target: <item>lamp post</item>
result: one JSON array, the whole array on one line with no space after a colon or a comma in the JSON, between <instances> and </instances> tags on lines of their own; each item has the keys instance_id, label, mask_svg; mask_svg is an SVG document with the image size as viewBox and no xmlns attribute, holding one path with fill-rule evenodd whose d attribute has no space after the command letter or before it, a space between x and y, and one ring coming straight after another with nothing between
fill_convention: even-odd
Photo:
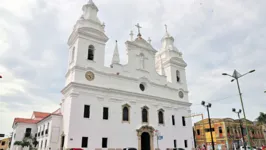
<instances>
[{"instance_id":1,"label":"lamp post","mask_svg":"<svg viewBox=\"0 0 266 150\"><path fill-rule=\"evenodd\" d=\"M231 81L232 83L235 79L237 81L237 85L240 98L242 108L244 117L244 121L245 123L248 140L248 145L251 146L249 133L248 128L248 127L246 119L245 111L243 102L242 95L240 88L238 79L246 75L255 71L256 70L252 70L242 75L238 72L235 70L234 69L233 75L230 75L226 73L222 73L222 75L224 75L229 76L233 78Z\"/></svg>"},{"instance_id":2,"label":"lamp post","mask_svg":"<svg viewBox=\"0 0 266 150\"><path fill-rule=\"evenodd\" d=\"M237 110L234 108L232 110L233 112L238 114L239 121L240 125L241 132L243 145L245 149L246 150L245 139L244 138L243 129L242 122L240 116L240 114L242 111L240 108L239 111L235 111Z\"/></svg>"},{"instance_id":3,"label":"lamp post","mask_svg":"<svg viewBox=\"0 0 266 150\"><path fill-rule=\"evenodd\" d=\"M213 138L211 126L211 121L209 112L209 108L211 108L211 103L206 104L205 101L201 101L203 102L201 104L205 107L207 108L208 115L209 129L211 133L212 148L214 150L215 150L215 148Z\"/></svg>"}]
</instances>

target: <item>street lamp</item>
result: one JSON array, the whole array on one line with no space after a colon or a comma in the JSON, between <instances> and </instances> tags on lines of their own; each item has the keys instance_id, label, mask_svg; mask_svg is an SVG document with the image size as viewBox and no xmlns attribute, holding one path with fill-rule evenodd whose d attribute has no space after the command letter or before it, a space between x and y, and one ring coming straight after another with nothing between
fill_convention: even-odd
<instances>
[{"instance_id":1,"label":"street lamp","mask_svg":"<svg viewBox=\"0 0 266 150\"><path fill-rule=\"evenodd\" d=\"M213 138L211 126L211 121L209 111L209 107L210 109L212 104L210 103L206 104L205 101L202 101L201 104L205 107L207 108L208 115L209 129L211 133L212 148L214 150L215 150Z\"/></svg>"},{"instance_id":2,"label":"street lamp","mask_svg":"<svg viewBox=\"0 0 266 150\"><path fill-rule=\"evenodd\" d=\"M234 108L232 110L233 112L238 114L238 115L240 126L242 137L243 147L244 145L245 150L246 150L246 147L244 138L243 129L242 122L240 116L240 114L242 111L240 108L239 111L235 111L237 110Z\"/></svg>"},{"instance_id":3,"label":"street lamp","mask_svg":"<svg viewBox=\"0 0 266 150\"><path fill-rule=\"evenodd\" d=\"M248 130L248 126L247 124L245 112L244 107L242 96L242 94L240 88L238 79L250 73L252 73L256 70L252 70L242 75L238 72L235 70L234 69L233 75L230 75L226 73L222 73L222 75L224 75L229 76L233 78L231 81L232 83L235 79L237 81L237 85L240 98L242 108L244 117L244 121L246 126L246 130L248 139L248 145L251 146L250 142L250 138Z\"/></svg>"}]
</instances>

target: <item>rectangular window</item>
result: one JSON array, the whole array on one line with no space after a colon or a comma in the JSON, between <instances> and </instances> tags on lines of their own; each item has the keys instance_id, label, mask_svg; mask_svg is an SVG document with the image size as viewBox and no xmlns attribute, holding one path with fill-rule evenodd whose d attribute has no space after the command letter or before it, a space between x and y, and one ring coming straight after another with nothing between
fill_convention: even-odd
<instances>
[{"instance_id":1,"label":"rectangular window","mask_svg":"<svg viewBox=\"0 0 266 150\"><path fill-rule=\"evenodd\" d=\"M107 138L102 138L102 148L107 148L107 144L108 140Z\"/></svg>"},{"instance_id":2,"label":"rectangular window","mask_svg":"<svg viewBox=\"0 0 266 150\"><path fill-rule=\"evenodd\" d=\"M222 127L219 127L219 131L220 135L222 132L223 134Z\"/></svg>"},{"instance_id":3,"label":"rectangular window","mask_svg":"<svg viewBox=\"0 0 266 150\"><path fill-rule=\"evenodd\" d=\"M30 133L31 132L31 128L26 128L26 133Z\"/></svg>"},{"instance_id":4,"label":"rectangular window","mask_svg":"<svg viewBox=\"0 0 266 150\"><path fill-rule=\"evenodd\" d=\"M182 116L182 122L183 126L186 126L186 123L185 118L186 117Z\"/></svg>"},{"instance_id":5,"label":"rectangular window","mask_svg":"<svg viewBox=\"0 0 266 150\"><path fill-rule=\"evenodd\" d=\"M31 133L31 128L26 128L25 135L25 137L30 137Z\"/></svg>"},{"instance_id":6,"label":"rectangular window","mask_svg":"<svg viewBox=\"0 0 266 150\"><path fill-rule=\"evenodd\" d=\"M200 135L200 129L197 129L197 135Z\"/></svg>"},{"instance_id":7,"label":"rectangular window","mask_svg":"<svg viewBox=\"0 0 266 150\"><path fill-rule=\"evenodd\" d=\"M63 134L61 137L61 148L65 147L64 146L64 142L65 136Z\"/></svg>"},{"instance_id":8,"label":"rectangular window","mask_svg":"<svg viewBox=\"0 0 266 150\"><path fill-rule=\"evenodd\" d=\"M1 146L5 145L5 141L2 141L1 145L3 145Z\"/></svg>"},{"instance_id":9,"label":"rectangular window","mask_svg":"<svg viewBox=\"0 0 266 150\"><path fill-rule=\"evenodd\" d=\"M188 147L187 142L187 140L184 140L185 149L186 148Z\"/></svg>"},{"instance_id":10,"label":"rectangular window","mask_svg":"<svg viewBox=\"0 0 266 150\"><path fill-rule=\"evenodd\" d=\"M82 143L81 147L83 148L87 148L88 144L88 137L82 137Z\"/></svg>"},{"instance_id":11,"label":"rectangular window","mask_svg":"<svg viewBox=\"0 0 266 150\"><path fill-rule=\"evenodd\" d=\"M84 118L90 118L90 105L84 105Z\"/></svg>"},{"instance_id":12,"label":"rectangular window","mask_svg":"<svg viewBox=\"0 0 266 150\"><path fill-rule=\"evenodd\" d=\"M172 125L175 125L175 118L173 114L172 117Z\"/></svg>"},{"instance_id":13,"label":"rectangular window","mask_svg":"<svg viewBox=\"0 0 266 150\"><path fill-rule=\"evenodd\" d=\"M108 120L108 109L109 108L105 107L103 109L103 118L104 120Z\"/></svg>"},{"instance_id":14,"label":"rectangular window","mask_svg":"<svg viewBox=\"0 0 266 150\"><path fill-rule=\"evenodd\" d=\"M205 129L205 132L210 132L210 129L208 128L209 129ZM215 131L214 128L211 128L212 132Z\"/></svg>"},{"instance_id":15,"label":"rectangular window","mask_svg":"<svg viewBox=\"0 0 266 150\"><path fill-rule=\"evenodd\" d=\"M177 146L176 144L176 140L174 140L174 148L178 147Z\"/></svg>"}]
</instances>

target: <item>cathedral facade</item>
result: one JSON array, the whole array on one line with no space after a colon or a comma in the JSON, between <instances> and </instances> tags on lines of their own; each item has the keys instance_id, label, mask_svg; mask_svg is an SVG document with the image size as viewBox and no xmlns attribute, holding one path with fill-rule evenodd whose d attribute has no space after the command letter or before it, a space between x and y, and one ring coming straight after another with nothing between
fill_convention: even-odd
<instances>
[{"instance_id":1,"label":"cathedral facade","mask_svg":"<svg viewBox=\"0 0 266 150\"><path fill-rule=\"evenodd\" d=\"M108 38L104 31L105 26L99 19L97 15L99 9L92 0L82 7L83 12L82 16L78 19L68 40L69 50L69 59L65 85L62 91L63 99L61 104L60 113L53 113L57 118L61 116L60 122L57 119L57 130L53 131L53 123L50 123L49 127L48 136L58 139L56 144L53 145L52 150L60 149L81 148L85 150L100 149L112 149L135 148L139 150L171 149L178 148L190 149L194 146L192 123L190 116L190 108L191 104L188 100L188 93L185 69L187 65L183 59L182 54L174 45L174 39L168 32L166 27L165 34L161 40L162 45L159 50L155 50L152 46L150 40L146 40L142 37L139 24L136 25L138 32L136 37L131 33L131 40L125 42L128 62L125 64L120 64L120 57L117 44L115 45L112 61L110 67L104 66L105 50L105 46ZM37 127L33 130L38 133L39 129L40 121L36 121ZM47 150L52 142L48 140ZM19 122L12 127L16 128ZM40 138L37 133L37 140Z\"/></svg>"}]
</instances>

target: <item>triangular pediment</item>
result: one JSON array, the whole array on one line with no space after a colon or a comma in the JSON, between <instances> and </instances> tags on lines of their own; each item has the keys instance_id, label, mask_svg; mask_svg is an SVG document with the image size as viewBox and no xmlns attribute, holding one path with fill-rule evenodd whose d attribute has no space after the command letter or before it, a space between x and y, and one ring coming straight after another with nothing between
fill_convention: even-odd
<instances>
[{"instance_id":1,"label":"triangular pediment","mask_svg":"<svg viewBox=\"0 0 266 150\"><path fill-rule=\"evenodd\" d=\"M136 47L145 49L154 53L158 52L151 46L152 45L148 43L145 39L141 38L137 38L133 41L128 41L126 42L128 46L129 45L136 46Z\"/></svg>"}]
</instances>

